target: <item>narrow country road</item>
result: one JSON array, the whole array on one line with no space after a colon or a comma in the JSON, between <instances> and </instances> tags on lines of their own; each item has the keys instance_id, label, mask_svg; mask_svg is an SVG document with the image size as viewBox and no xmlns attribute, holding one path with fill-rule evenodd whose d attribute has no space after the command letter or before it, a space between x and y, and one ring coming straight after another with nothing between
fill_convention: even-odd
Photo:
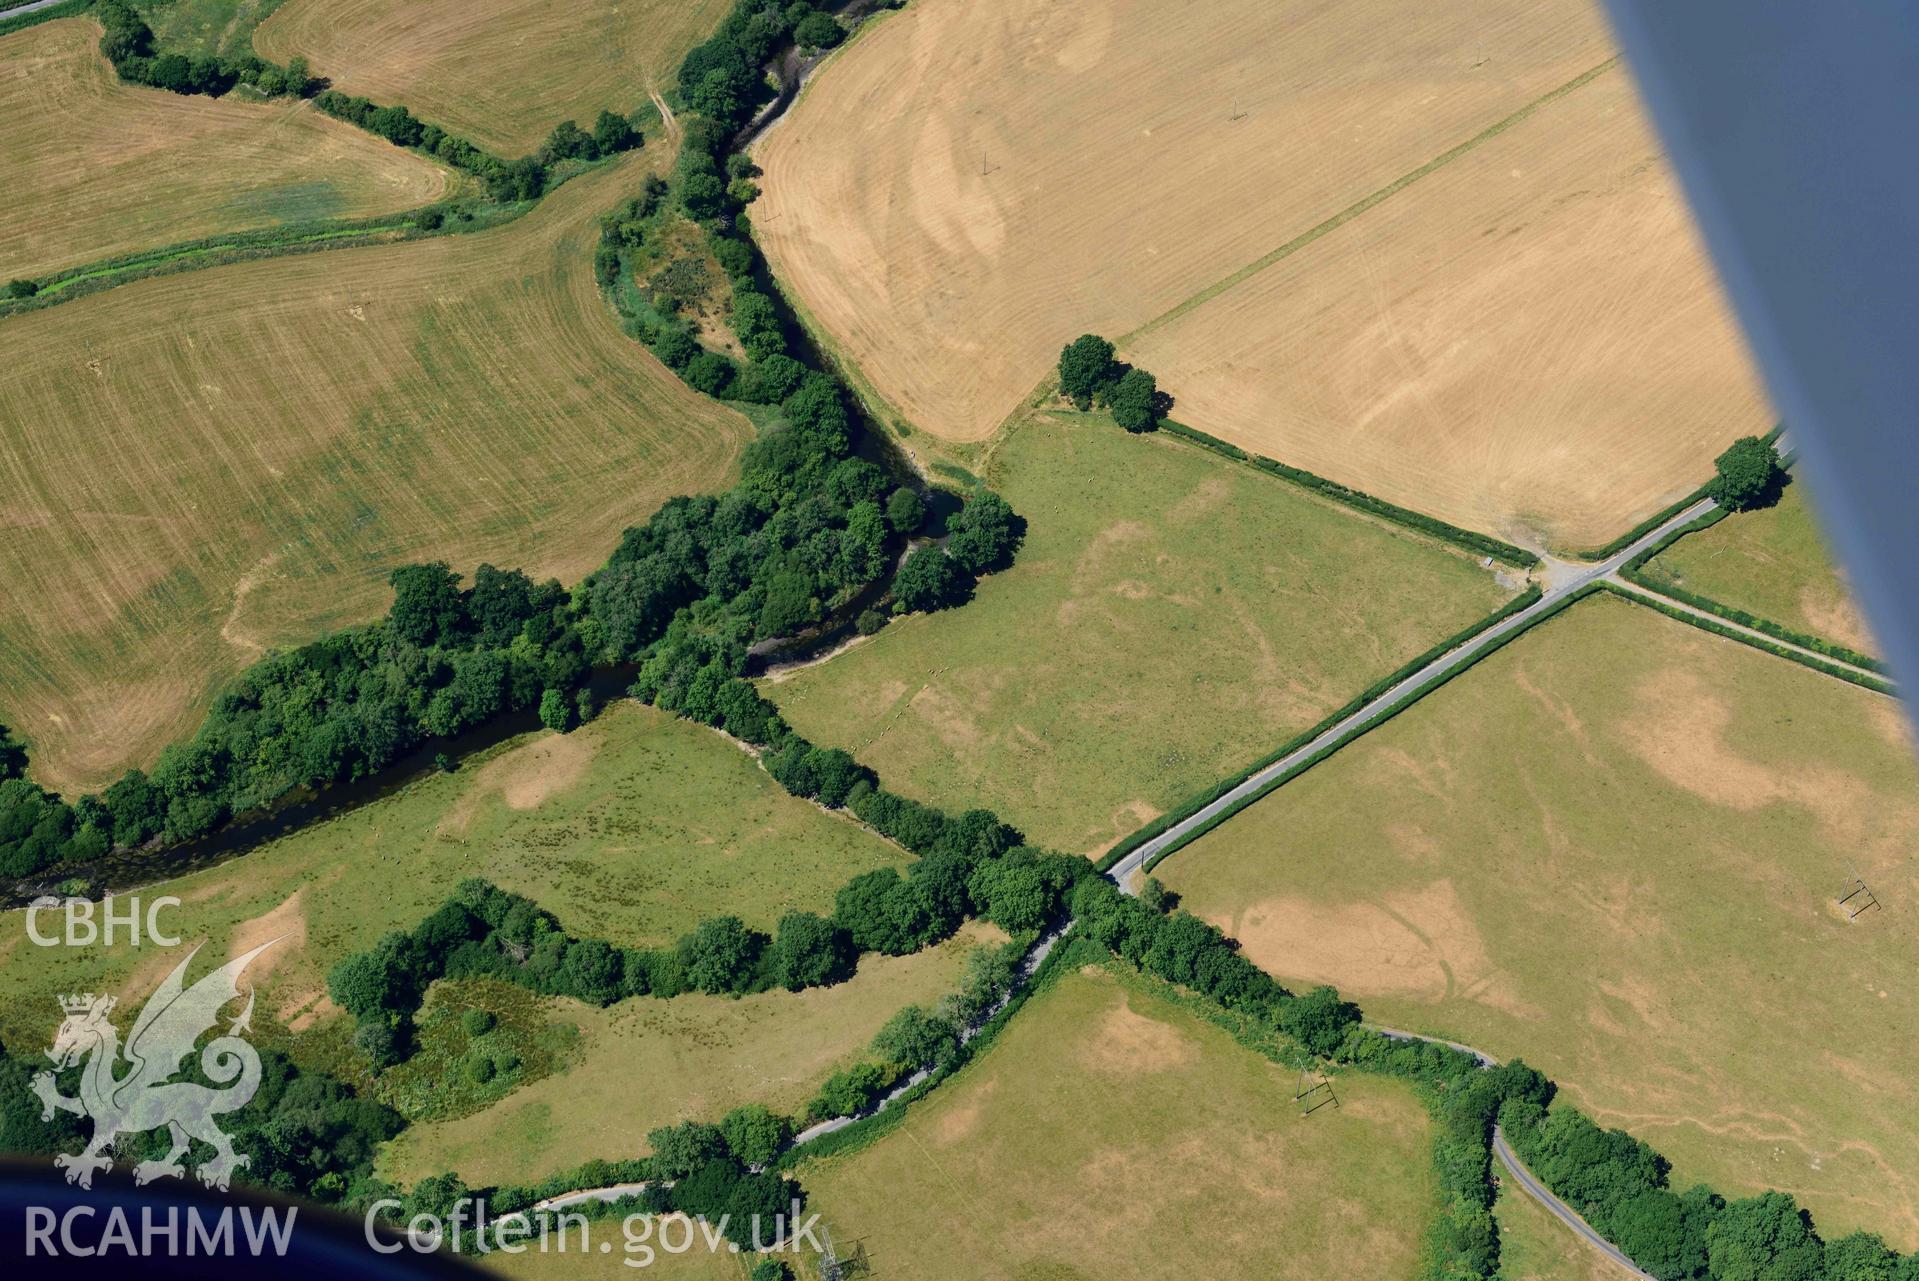
<instances>
[{"instance_id":1,"label":"narrow country road","mask_svg":"<svg viewBox=\"0 0 1919 1281\"><path fill-rule=\"evenodd\" d=\"M1245 780L1240 785L1126 855L1107 873L1123 888L1161 852L1179 848L1193 832L1236 808L1309 758L1355 738L1393 712L1416 700L1440 679L1463 666L1516 631L1522 630L1559 606L1568 597L1594 583L1613 578L1627 562L1680 527L1715 509L1712 499L1700 499L1602 562L1578 562L1544 558L1536 576L1543 593L1538 602L1478 633L1387 690L1384 694L1306 743Z\"/></svg>"},{"instance_id":2,"label":"narrow country road","mask_svg":"<svg viewBox=\"0 0 1919 1281\"><path fill-rule=\"evenodd\" d=\"M1536 1178L1512 1150L1500 1127L1495 1123L1493 1135L1493 1150L1521 1190L1545 1208L1578 1236L1631 1276L1657 1281L1655 1277L1637 1268L1631 1260L1595 1230L1575 1211L1559 1199ZM1370 1029L1394 1040L1425 1041L1443 1045L1471 1056L1484 1068L1497 1067L1500 1061L1479 1049L1459 1042L1425 1036L1386 1026L1369 1024Z\"/></svg>"},{"instance_id":3,"label":"narrow country road","mask_svg":"<svg viewBox=\"0 0 1919 1281\"><path fill-rule=\"evenodd\" d=\"M1637 1268L1630 1259L1593 1229L1578 1214L1539 1183L1511 1149L1501 1129L1495 1125L1493 1140L1494 1150L1517 1184L1529 1195L1584 1240L1631 1276L1657 1281L1652 1275Z\"/></svg>"},{"instance_id":4,"label":"narrow country road","mask_svg":"<svg viewBox=\"0 0 1919 1281\"><path fill-rule=\"evenodd\" d=\"M44 9L63 2L63 0L31 0L31 2L3 9L0 9L0 21Z\"/></svg>"},{"instance_id":5,"label":"narrow country road","mask_svg":"<svg viewBox=\"0 0 1919 1281\"><path fill-rule=\"evenodd\" d=\"M971 1025L961 1032L961 1044L971 1041L987 1023L997 1016L1028 983L1071 925L1070 919L1039 939L1023 958L1008 990ZM926 1080L931 1072L922 1069L895 1085L866 1112L832 1118L818 1123L794 1135L788 1146L794 1148L803 1146L823 1136L845 1128L859 1119L883 1111L906 1093ZM644 1182L633 1182L573 1191L540 1200L530 1207L531 1211L559 1210L596 1201L609 1202L638 1194L648 1185Z\"/></svg>"}]
</instances>

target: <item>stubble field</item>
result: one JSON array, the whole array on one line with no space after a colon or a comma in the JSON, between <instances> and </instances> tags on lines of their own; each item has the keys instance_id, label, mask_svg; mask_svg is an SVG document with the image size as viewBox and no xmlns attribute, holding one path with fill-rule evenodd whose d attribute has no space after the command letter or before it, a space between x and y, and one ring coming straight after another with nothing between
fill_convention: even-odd
<instances>
[{"instance_id":1,"label":"stubble field","mask_svg":"<svg viewBox=\"0 0 1919 1281\"><path fill-rule=\"evenodd\" d=\"M289 0L254 32L254 45L262 56L280 62L299 54L343 91L409 107L419 117L507 156L529 153L564 119L575 118L586 128L602 107L624 115L646 104L650 92L671 86L685 52L712 32L728 9L726 0L325 0Z\"/></svg>"},{"instance_id":2,"label":"stubble field","mask_svg":"<svg viewBox=\"0 0 1919 1281\"><path fill-rule=\"evenodd\" d=\"M1456 523L1535 546L1575 549L1600 545L1699 484L1732 438L1764 432L1773 422L1758 378L1625 67L1614 66L1347 224L1122 346L1178 395L1177 417L1217 436Z\"/></svg>"},{"instance_id":3,"label":"stubble field","mask_svg":"<svg viewBox=\"0 0 1919 1281\"><path fill-rule=\"evenodd\" d=\"M850 356L881 395L916 425L954 441L983 439L1046 374L1062 343L1085 331L1125 334L1614 55L1608 31L1588 0L1480 0L1450 7L1381 0L1326 6L1303 0L1230 0L1171 8L1151 0L1021 3L1004 0L921 0L868 30L811 83L799 102L755 149L766 176L753 223L770 261L832 343Z\"/></svg>"},{"instance_id":4,"label":"stubble field","mask_svg":"<svg viewBox=\"0 0 1919 1281\"><path fill-rule=\"evenodd\" d=\"M377 616L388 604L387 572L405 562L444 558L465 573L484 560L571 582L604 561L624 527L645 520L667 496L721 487L752 428L741 415L691 391L620 332L591 275L598 216L629 194L660 155L649 150L572 179L520 220L488 232L229 266L138 283L7 321L10 374L0 398L0 578L13 588L0 640L0 718L31 741L36 778L63 790L99 786L192 729L213 689L266 649Z\"/></svg>"},{"instance_id":5,"label":"stubble field","mask_svg":"<svg viewBox=\"0 0 1919 1281\"><path fill-rule=\"evenodd\" d=\"M1501 1057L1524 1056L1604 1125L1625 1127L1672 1157L1676 1186L1703 1180L1734 1196L1776 1186L1812 1209L1827 1239L1861 1226L1907 1250L1919 1243L1919 1140L1910 1124L1919 1089L1907 1067L1919 996L1910 938L1919 885L1909 855L1919 831L1919 778L1901 709L1891 701L1606 595L1582 602L1162 864L1157 873L1197 912L1241 939L1250 958L1290 983L1332 981L1381 1022L1467 1041ZM1883 906L1852 923L1837 903L1850 877L1863 877Z\"/></svg>"},{"instance_id":6,"label":"stubble field","mask_svg":"<svg viewBox=\"0 0 1919 1281\"><path fill-rule=\"evenodd\" d=\"M1031 1000L983 1057L915 1107L899 1128L860 1151L801 1164L796 1172L838 1243L862 1240L883 1275L900 1279L966 1276L986 1281L1076 1277L1258 1276L1287 1281L1343 1276L1384 1278L1412 1276L1424 1227L1435 1211L1427 1116L1402 1085L1370 1078L1344 1078L1340 1105L1303 1120L1293 1098L1296 1076L1235 1043L1228 1034L1103 966L1063 975Z\"/></svg>"},{"instance_id":7,"label":"stubble field","mask_svg":"<svg viewBox=\"0 0 1919 1281\"><path fill-rule=\"evenodd\" d=\"M371 216L431 203L446 192L451 174L428 159L325 116L307 104L281 99L263 103L182 95L120 84L97 48L102 28L88 17L46 22L0 39L0 188L14 194L0 209L0 280L35 276L116 255L212 235L325 217Z\"/></svg>"},{"instance_id":8,"label":"stubble field","mask_svg":"<svg viewBox=\"0 0 1919 1281\"><path fill-rule=\"evenodd\" d=\"M898 791L948 808L990 805L1040 843L1072 853L1093 853L1284 742L1430 646L1492 612L1511 595L1465 554L1310 496L1300 489L1171 438L1127 436L1101 417L1037 414L1001 439L986 478L1029 523L1026 543L1012 568L982 579L975 600L955 611L904 618L845 653L762 685L793 724L816 742L850 749Z\"/></svg>"}]
</instances>

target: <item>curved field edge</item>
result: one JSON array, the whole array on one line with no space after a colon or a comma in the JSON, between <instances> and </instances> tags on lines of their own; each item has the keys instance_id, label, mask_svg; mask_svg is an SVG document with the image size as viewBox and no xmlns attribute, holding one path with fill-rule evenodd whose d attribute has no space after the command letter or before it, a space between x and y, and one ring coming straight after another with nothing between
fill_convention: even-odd
<instances>
[{"instance_id":1,"label":"curved field edge","mask_svg":"<svg viewBox=\"0 0 1919 1281\"><path fill-rule=\"evenodd\" d=\"M645 105L650 93L670 86L684 53L719 26L730 0L589 0L586 5L534 0L287 0L254 33L253 44L262 56L279 62L301 55L337 89L383 102L403 102L418 115L504 155L532 152L554 126L571 117L587 127L601 108L625 115Z\"/></svg>"},{"instance_id":2,"label":"curved field edge","mask_svg":"<svg viewBox=\"0 0 1919 1281\"><path fill-rule=\"evenodd\" d=\"M0 637L8 679L0 685L0 716L33 744L35 774L70 791L107 779L189 729L208 690L266 648L379 614L387 569L410 560L492 561L570 580L598 565L623 528L644 519L668 496L722 486L752 428L738 413L697 395L621 334L592 277L597 222L647 167L632 156L570 181L516 223L480 234L214 268L211 274L150 280L8 322L16 363L5 406L17 426L7 476L14 517L0 532L0 565L35 592Z\"/></svg>"},{"instance_id":3,"label":"curved field edge","mask_svg":"<svg viewBox=\"0 0 1919 1281\"><path fill-rule=\"evenodd\" d=\"M166 244L290 225L385 216L431 204L447 196L457 181L447 169L294 101L246 102L234 96L214 99L121 84L97 48L101 27L89 17L50 23L0 38L0 118L10 139L0 171L8 188L35 197L13 201L0 217L0 278L36 278ZM85 166L71 163L77 153L89 157Z\"/></svg>"},{"instance_id":4,"label":"curved field edge","mask_svg":"<svg viewBox=\"0 0 1919 1281\"><path fill-rule=\"evenodd\" d=\"M1487 4L1441 19L1388 0L1339 14L1236 3L1175 20L1149 5L1113 0L1065 9L933 2L914 4L862 37L755 150L766 172L758 225L769 260L915 429L960 442L988 436L1075 332L1124 333L1272 248L1274 223L1308 227L1611 54L1590 12L1576 6ZM1386 136L1355 152L1309 124L1322 111L1386 122ZM1489 79L1452 57L1478 34L1502 71ZM1136 188L1133 201L1113 202L1107 177L1122 167ZM1411 94L1419 109L1393 109L1396 92ZM1297 173L1325 170L1324 180L1301 185Z\"/></svg>"},{"instance_id":5,"label":"curved field edge","mask_svg":"<svg viewBox=\"0 0 1919 1281\"><path fill-rule=\"evenodd\" d=\"M1292 1099L1294 1074L1237 1044L1230 1035L1105 966L1079 967L1069 958L1043 981L987 1049L862 1146L797 1162L795 1170L838 1241L862 1238L902 1276L944 1275L940 1262L961 1249L989 1276L1027 1275L1034 1268L1098 1268L1106 1276L1165 1276L1174 1260L1214 1259L1219 1266L1276 1276L1321 1277L1360 1257L1367 1276L1408 1274L1419 1251L1418 1225L1434 1213L1426 1117L1407 1091L1386 1081L1356 1082L1333 1124L1302 1124ZM1129 1206L1124 1217L1088 1213L1091 1206ZM1301 1171L1311 1168L1316 1194L1303 1194ZM956 1197L971 1211L955 1217L944 1208Z\"/></svg>"}]
</instances>

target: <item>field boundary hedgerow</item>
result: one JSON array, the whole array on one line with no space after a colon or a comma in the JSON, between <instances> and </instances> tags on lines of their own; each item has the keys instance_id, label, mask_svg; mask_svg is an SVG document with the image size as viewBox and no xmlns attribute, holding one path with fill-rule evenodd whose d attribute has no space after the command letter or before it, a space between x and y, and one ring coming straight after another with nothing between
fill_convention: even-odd
<instances>
[{"instance_id":1,"label":"field boundary hedgerow","mask_svg":"<svg viewBox=\"0 0 1919 1281\"><path fill-rule=\"evenodd\" d=\"M536 201L474 205L454 198L394 214L355 219L314 221L208 237L121 255L57 271L39 280L37 292L26 298L0 300L0 318L41 309L146 279L249 261L479 232L508 224L535 208Z\"/></svg>"},{"instance_id":2,"label":"field boundary hedgerow","mask_svg":"<svg viewBox=\"0 0 1919 1281\"><path fill-rule=\"evenodd\" d=\"M1679 603L1662 599L1667 589L1649 587L1630 581L1622 583L1608 581L1593 586L1606 588L1623 599L1651 608L1662 614L1715 635L1744 644L1761 651L1880 694L1897 697L1897 687L1889 680L1836 663L1824 662L1814 655L1749 634L1680 607ZM1724 608L1712 609L1672 592L1674 600L1726 618L1727 623L1742 621L1728 616Z\"/></svg>"},{"instance_id":3,"label":"field boundary hedgerow","mask_svg":"<svg viewBox=\"0 0 1919 1281\"><path fill-rule=\"evenodd\" d=\"M1820 637L1784 626L1771 619L1693 592L1677 585L1649 579L1639 573L1644 563L1639 561L1621 569L1621 578L1656 595L1666 596L1734 623L1759 631L1788 644L1811 650L1849 665L1883 676L1890 670L1882 660ZM1709 526L1701 524L1683 532L1696 532Z\"/></svg>"},{"instance_id":4,"label":"field boundary hedgerow","mask_svg":"<svg viewBox=\"0 0 1919 1281\"><path fill-rule=\"evenodd\" d=\"M899 1127L907 1118L910 1108L989 1050L1006 1026L1032 997L1044 991L1066 971L1084 940L1073 935L1070 922L1031 974L1013 988L1002 1007L961 1043L955 1054L918 1083L885 1101L884 1105L839 1128L784 1149L779 1158L779 1168L791 1169L804 1160L847 1155L862 1150Z\"/></svg>"},{"instance_id":5,"label":"field boundary hedgerow","mask_svg":"<svg viewBox=\"0 0 1919 1281\"><path fill-rule=\"evenodd\" d=\"M1621 55L1615 55L1543 95L1421 165L1325 219L1290 240L1116 340L1121 348L1176 320L1295 253L1533 115L1542 108L1586 85L1620 63Z\"/></svg>"},{"instance_id":6,"label":"field boundary hedgerow","mask_svg":"<svg viewBox=\"0 0 1919 1281\"><path fill-rule=\"evenodd\" d=\"M1687 494L1651 515L1609 542L1597 548L1567 550L1562 553L1568 560L1601 561L1617 554L1690 506L1709 496L1713 482L1709 480ZM1772 444L1783 434L1784 428L1783 424L1775 426L1760 439ZM1688 531L1675 531L1672 536L1658 544L1660 551Z\"/></svg>"},{"instance_id":7,"label":"field boundary hedgerow","mask_svg":"<svg viewBox=\"0 0 1919 1281\"><path fill-rule=\"evenodd\" d=\"M1515 545L1432 517L1320 476L1316 474L1243 449L1228 442L1174 420L1162 418L1157 426L1175 437L1283 479L1337 503L1520 568L1533 568L1541 562L1537 554Z\"/></svg>"},{"instance_id":8,"label":"field boundary hedgerow","mask_svg":"<svg viewBox=\"0 0 1919 1281\"><path fill-rule=\"evenodd\" d=\"M510 201L477 200L460 194L396 213L349 219L323 219L206 237L119 255L55 271L34 281L37 291L25 298L0 298L0 318L37 310L146 279L238 263L326 251L405 242L491 230L520 219L568 181L611 163L617 157L608 156L553 170L539 198Z\"/></svg>"},{"instance_id":9,"label":"field boundary hedgerow","mask_svg":"<svg viewBox=\"0 0 1919 1281\"><path fill-rule=\"evenodd\" d=\"M1313 740L1360 710L1396 685L1440 657L1515 614L1525 611L1541 599L1542 591L1535 584L1497 610L1377 680L1345 704L1240 771L1191 796L1170 811L1135 830L1099 857L1095 865L1104 872L1136 849L1201 810L1260 772Z\"/></svg>"},{"instance_id":10,"label":"field boundary hedgerow","mask_svg":"<svg viewBox=\"0 0 1919 1281\"><path fill-rule=\"evenodd\" d=\"M269 98L281 93L310 100L317 111L486 184L489 199L481 202L458 195L398 213L358 219L316 220L247 232L218 235L119 255L25 280L33 291L24 297L0 296L0 319L143 279L238 262L482 230L518 218L570 178L644 143L644 130L658 122L658 109L650 100L624 117L625 137L601 140L564 121L538 153L509 162L415 117L403 106L383 106L324 87L324 79L291 83L288 70L258 57L198 59L197 63L163 49L139 15L117 0L100 14L106 29L99 46L121 83L192 96L224 97L244 85ZM71 0L0 24L0 35L55 18L76 16L100 8L98 0ZM169 59L207 68L215 80L155 80L156 66ZM555 151L556 141L569 124L575 127L571 155ZM259 88L262 77L270 74L277 88Z\"/></svg>"},{"instance_id":11,"label":"field boundary hedgerow","mask_svg":"<svg viewBox=\"0 0 1919 1281\"><path fill-rule=\"evenodd\" d=\"M1711 528L1735 513L1723 508L1718 508L1671 533L1624 564L1618 572L1623 580L1656 595L1668 597L1736 624L1759 631L1787 644L1803 648L1875 674L1885 675L1889 670L1882 660L1824 638L1788 627L1768 618L1694 592L1677 584L1653 578L1643 572L1654 559L1688 536Z\"/></svg>"}]
</instances>

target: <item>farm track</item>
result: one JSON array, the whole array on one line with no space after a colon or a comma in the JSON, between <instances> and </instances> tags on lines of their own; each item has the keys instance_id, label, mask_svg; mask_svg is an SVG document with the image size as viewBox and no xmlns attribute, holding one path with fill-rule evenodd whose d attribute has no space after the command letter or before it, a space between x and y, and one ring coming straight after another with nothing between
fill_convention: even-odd
<instances>
[{"instance_id":1,"label":"farm track","mask_svg":"<svg viewBox=\"0 0 1919 1281\"><path fill-rule=\"evenodd\" d=\"M1806 647L1745 625L1661 592L1657 589L1615 573L1607 577L1607 583L1624 595L1648 603L1680 611L1712 628L1723 628L1749 640L1759 648L1774 647L1787 650L1815 663L1851 672L1870 681L1883 681L1885 676L1853 663Z\"/></svg>"},{"instance_id":2,"label":"farm track","mask_svg":"<svg viewBox=\"0 0 1919 1281\"><path fill-rule=\"evenodd\" d=\"M1511 1148L1500 1126L1495 1124L1493 1134L1493 1150L1511 1173L1522 1191L1542 1206L1588 1244L1630 1275L1652 1281L1658 1280L1635 1266L1631 1260L1596 1231L1575 1211L1558 1198L1536 1178ZM1499 1060L1483 1051L1460 1042L1423 1036L1396 1028L1374 1025L1371 1029L1391 1039L1435 1043L1472 1056L1484 1069L1499 1066Z\"/></svg>"}]
</instances>

